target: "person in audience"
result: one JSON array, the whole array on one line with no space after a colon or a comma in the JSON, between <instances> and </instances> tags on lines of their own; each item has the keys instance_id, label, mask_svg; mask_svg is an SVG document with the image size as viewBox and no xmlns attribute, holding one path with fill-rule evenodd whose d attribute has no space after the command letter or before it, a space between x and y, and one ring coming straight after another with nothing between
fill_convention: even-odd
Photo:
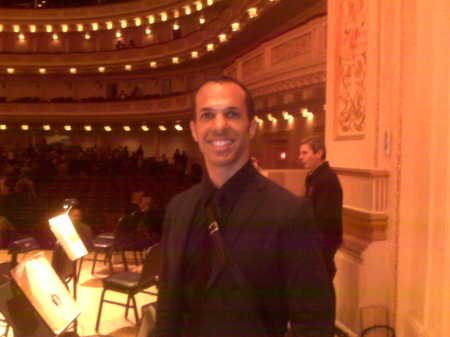
<instances>
[{"instance_id":1,"label":"person in audience","mask_svg":"<svg viewBox=\"0 0 450 337\"><path fill-rule=\"evenodd\" d=\"M144 196L145 195L143 190L139 190L132 193L130 202L125 209L124 214L125 215L130 215L136 211L139 211L140 209L140 205Z\"/></svg>"},{"instance_id":2,"label":"person in audience","mask_svg":"<svg viewBox=\"0 0 450 337\"><path fill-rule=\"evenodd\" d=\"M135 44L134 40L130 40L129 43L128 48L136 48L136 44Z\"/></svg>"},{"instance_id":3,"label":"person in audience","mask_svg":"<svg viewBox=\"0 0 450 337\"><path fill-rule=\"evenodd\" d=\"M334 333L334 321L332 315L332 293L321 251L321 237L314 220L310 201L295 195L260 174L250 162L250 141L259 125L254 118L254 104L248 89L231 77L219 76L205 82L193 95L193 116L190 125L192 135L204 156L208 178L172 199L167 207L162 238L163 251L154 336L203 336L226 337L236 336L257 337L285 337L290 323L292 336L316 337L332 337Z\"/></svg>"},{"instance_id":4,"label":"person in audience","mask_svg":"<svg viewBox=\"0 0 450 337\"><path fill-rule=\"evenodd\" d=\"M118 40L116 45L116 49L119 50L126 49L125 43L124 45L121 40Z\"/></svg>"}]
</instances>

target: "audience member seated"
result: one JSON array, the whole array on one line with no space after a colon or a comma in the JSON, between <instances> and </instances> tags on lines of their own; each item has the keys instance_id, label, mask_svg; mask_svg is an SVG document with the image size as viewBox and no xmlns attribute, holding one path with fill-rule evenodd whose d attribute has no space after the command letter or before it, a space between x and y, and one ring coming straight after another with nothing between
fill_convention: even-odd
<instances>
[{"instance_id":1,"label":"audience member seated","mask_svg":"<svg viewBox=\"0 0 450 337\"><path fill-rule=\"evenodd\" d=\"M135 44L134 40L130 40L128 47L129 48L136 48L136 44Z\"/></svg>"},{"instance_id":2,"label":"audience member seated","mask_svg":"<svg viewBox=\"0 0 450 337\"><path fill-rule=\"evenodd\" d=\"M121 40L118 40L116 45L116 49L119 50L126 49L126 47L122 42Z\"/></svg>"}]
</instances>

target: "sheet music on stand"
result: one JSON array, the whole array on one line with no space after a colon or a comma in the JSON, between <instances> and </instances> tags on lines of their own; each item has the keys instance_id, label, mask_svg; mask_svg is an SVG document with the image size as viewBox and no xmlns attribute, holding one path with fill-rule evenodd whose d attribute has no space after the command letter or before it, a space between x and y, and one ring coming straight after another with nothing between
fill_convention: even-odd
<instances>
[{"instance_id":1,"label":"sheet music on stand","mask_svg":"<svg viewBox=\"0 0 450 337\"><path fill-rule=\"evenodd\" d=\"M65 286L49 263L43 252L40 252L23 262L10 271L14 280L30 302L51 330L57 335L61 333L80 315L81 311L80 307Z\"/></svg>"}]
</instances>

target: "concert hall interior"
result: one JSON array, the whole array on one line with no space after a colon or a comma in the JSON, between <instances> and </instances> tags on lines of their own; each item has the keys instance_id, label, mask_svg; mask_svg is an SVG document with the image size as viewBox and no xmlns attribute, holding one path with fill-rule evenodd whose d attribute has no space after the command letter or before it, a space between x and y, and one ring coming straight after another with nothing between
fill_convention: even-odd
<instances>
[{"instance_id":1,"label":"concert hall interior","mask_svg":"<svg viewBox=\"0 0 450 337\"><path fill-rule=\"evenodd\" d=\"M251 156L257 158L263 174L298 195L303 195L306 170L299 159L300 140L309 135L323 136L327 147L327 160L338 175L344 194L343 222L345 239L335 258L336 322L337 336L360 337L364 329L377 325L389 326L401 337L450 337L450 259L450 168L450 43L450 1L444 0L87 0L0 0L0 285L10 282L9 267L14 254L8 253L11 243L33 237L38 247L18 253L18 263L42 250L51 262L57 245L48 220L67 211L63 207L69 200L73 210L80 210L83 224L96 239L118 229L122 216L145 206L153 212L159 224L169 199L197 183L206 173L202 155L188 128L192 113L191 95L206 79L221 74L234 77L247 86L253 95L258 128L251 142ZM102 254L92 274L92 251L84 260L77 287L77 298L82 310L77 325L78 336L94 336L103 278L112 273ZM99 335L137 337L137 327L132 309L125 320L123 308L105 303ZM142 271L142 258L126 250L126 260L130 271ZM138 293L138 308L156 299L155 295ZM110 255L116 272L125 270L120 254ZM6 331L6 324L0 315L0 335ZM147 252L148 246L140 246L133 251ZM72 281L68 285L72 295L74 290Z\"/></svg>"}]
</instances>

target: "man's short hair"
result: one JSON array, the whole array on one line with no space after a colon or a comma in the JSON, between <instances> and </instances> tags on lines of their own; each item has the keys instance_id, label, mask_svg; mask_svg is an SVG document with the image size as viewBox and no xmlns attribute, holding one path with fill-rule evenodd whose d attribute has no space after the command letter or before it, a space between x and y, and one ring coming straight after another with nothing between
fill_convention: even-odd
<instances>
[{"instance_id":1,"label":"man's short hair","mask_svg":"<svg viewBox=\"0 0 450 337\"><path fill-rule=\"evenodd\" d=\"M309 145L314 153L317 153L318 150L322 150L322 155L321 157L324 161L326 158L326 149L325 144L322 138L318 136L310 136L303 138L300 143L300 145Z\"/></svg>"},{"instance_id":2,"label":"man's short hair","mask_svg":"<svg viewBox=\"0 0 450 337\"><path fill-rule=\"evenodd\" d=\"M191 98L193 111L192 112L192 120L195 121L196 119L196 97L198 93L206 84L211 83L233 83L237 85L244 91L245 95L245 103L247 111L247 114L249 121L252 121L255 115L254 102L252 95L247 87L237 80L231 77L223 75L218 75L208 79L192 94Z\"/></svg>"}]
</instances>

